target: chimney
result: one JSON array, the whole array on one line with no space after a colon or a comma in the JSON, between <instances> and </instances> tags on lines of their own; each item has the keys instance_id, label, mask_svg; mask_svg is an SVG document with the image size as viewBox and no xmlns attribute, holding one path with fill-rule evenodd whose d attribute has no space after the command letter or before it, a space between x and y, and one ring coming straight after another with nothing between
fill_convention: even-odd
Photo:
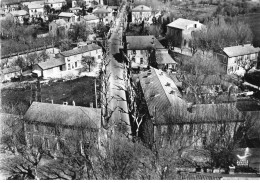
<instances>
[{"instance_id":1,"label":"chimney","mask_svg":"<svg viewBox=\"0 0 260 183\"><path fill-rule=\"evenodd\" d=\"M73 100L72 104L73 102L73 106L75 106L75 101Z\"/></svg>"},{"instance_id":2,"label":"chimney","mask_svg":"<svg viewBox=\"0 0 260 183\"><path fill-rule=\"evenodd\" d=\"M90 102L90 107L93 108L93 102Z\"/></svg>"},{"instance_id":3,"label":"chimney","mask_svg":"<svg viewBox=\"0 0 260 183\"><path fill-rule=\"evenodd\" d=\"M53 98L51 101L52 105L53 103Z\"/></svg>"}]
</instances>

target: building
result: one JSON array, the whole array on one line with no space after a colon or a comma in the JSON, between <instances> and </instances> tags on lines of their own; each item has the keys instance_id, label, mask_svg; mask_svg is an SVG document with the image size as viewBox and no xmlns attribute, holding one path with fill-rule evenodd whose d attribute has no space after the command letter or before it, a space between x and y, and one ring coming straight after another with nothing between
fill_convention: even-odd
<instances>
[{"instance_id":1,"label":"building","mask_svg":"<svg viewBox=\"0 0 260 183\"><path fill-rule=\"evenodd\" d=\"M4 12L6 15L6 13L18 10L20 5L20 1L18 0L9 1L7 0L3 0L0 2L1 8L1 10L2 8Z\"/></svg>"},{"instance_id":2,"label":"building","mask_svg":"<svg viewBox=\"0 0 260 183\"><path fill-rule=\"evenodd\" d=\"M40 3L38 3L34 2L36 3L31 3L27 5L30 18L31 17L38 17L36 18L40 17L44 17L44 4Z\"/></svg>"},{"instance_id":3,"label":"building","mask_svg":"<svg viewBox=\"0 0 260 183\"><path fill-rule=\"evenodd\" d=\"M32 71L33 73L37 73L38 77L49 78L62 78L64 75L62 71L65 71L66 69L64 60L61 58L51 58L44 62L41 62L37 64L33 65Z\"/></svg>"},{"instance_id":4,"label":"building","mask_svg":"<svg viewBox=\"0 0 260 183\"><path fill-rule=\"evenodd\" d=\"M96 25L99 23L99 17L98 17L93 14L90 14L86 15L80 18L82 20L80 21L85 21L87 24Z\"/></svg>"},{"instance_id":5,"label":"building","mask_svg":"<svg viewBox=\"0 0 260 183\"><path fill-rule=\"evenodd\" d=\"M64 105L47 103L33 102L27 111L24 116L24 125L25 137L27 145L42 146L43 150L47 150L54 156L64 155L64 154L68 153L66 147L71 147L68 149L73 149L76 151L72 153L82 153L83 149L88 147L90 145L99 145L99 133L101 125L101 108L92 108L77 106Z\"/></svg>"},{"instance_id":6,"label":"building","mask_svg":"<svg viewBox=\"0 0 260 183\"><path fill-rule=\"evenodd\" d=\"M79 13L82 9L81 7L74 7L69 9L70 12L75 14Z\"/></svg>"},{"instance_id":7,"label":"building","mask_svg":"<svg viewBox=\"0 0 260 183\"><path fill-rule=\"evenodd\" d=\"M177 67L177 64L179 64L175 61L173 59L168 53L168 50L166 49L158 50L155 55L156 57L156 64L157 66L155 67L164 71L176 71Z\"/></svg>"},{"instance_id":8,"label":"building","mask_svg":"<svg viewBox=\"0 0 260 183\"><path fill-rule=\"evenodd\" d=\"M194 146L199 147L203 146L207 141L206 137L213 131L221 128L226 124L231 130L227 131L232 137L234 134L234 129L236 129L243 123L245 119L243 115L236 107L235 103L213 104L205 104L191 105L185 102L182 98L182 96L174 82L170 78L168 74L160 70L155 69L151 67L151 69L140 74L139 77L140 86L143 92L143 99L146 105L141 108L146 108L147 112L142 128L144 141L150 144L155 141L159 142L164 145L170 141L167 140L174 140L171 143L182 145Z\"/></svg>"},{"instance_id":9,"label":"building","mask_svg":"<svg viewBox=\"0 0 260 183\"><path fill-rule=\"evenodd\" d=\"M156 51L165 49L159 41L153 36L126 36L126 43L127 41L126 50L127 56L132 62L132 64L136 64L140 66L141 67L145 67L151 64L152 63L151 59L152 57L150 56L154 54L154 50Z\"/></svg>"},{"instance_id":10,"label":"building","mask_svg":"<svg viewBox=\"0 0 260 183\"><path fill-rule=\"evenodd\" d=\"M198 22L200 21L196 21L180 18L178 18L178 19L172 22L167 25L167 35L173 42L173 46L175 47L182 48L184 47L189 48L189 43L191 38L194 31L203 30L201 29L205 26L202 24Z\"/></svg>"},{"instance_id":11,"label":"building","mask_svg":"<svg viewBox=\"0 0 260 183\"><path fill-rule=\"evenodd\" d=\"M82 68L82 66L81 62L84 57L85 56L89 56L94 58L95 63L101 63L102 55L102 48L99 46L95 44L91 44L80 47L77 47L71 50L65 51L60 53L60 55L63 59L65 63L66 71L70 71L76 75L78 74L80 68Z\"/></svg>"},{"instance_id":12,"label":"building","mask_svg":"<svg viewBox=\"0 0 260 183\"><path fill-rule=\"evenodd\" d=\"M28 17L28 12L24 10L14 10L16 11L12 11L6 14L6 17L13 19L14 21L15 22L19 24L23 24L24 22L23 18L24 19L26 17Z\"/></svg>"},{"instance_id":13,"label":"building","mask_svg":"<svg viewBox=\"0 0 260 183\"><path fill-rule=\"evenodd\" d=\"M73 23L77 22L77 16L73 13L66 12L62 12L58 15L59 19L62 19L69 23Z\"/></svg>"},{"instance_id":14,"label":"building","mask_svg":"<svg viewBox=\"0 0 260 183\"><path fill-rule=\"evenodd\" d=\"M135 23L141 23L144 19L144 21L148 21L152 14L152 9L144 5L140 5L136 7L131 10L132 16L132 22Z\"/></svg>"},{"instance_id":15,"label":"building","mask_svg":"<svg viewBox=\"0 0 260 183\"><path fill-rule=\"evenodd\" d=\"M236 46L226 47L218 52L214 52L213 54L221 63L224 67L227 74L233 74L244 75L245 71L243 67L240 67L244 65L249 65L249 63L253 63L256 67L257 62L257 58L260 51L260 48L258 47L254 47L254 46L250 44L246 44L244 45L240 45Z\"/></svg>"},{"instance_id":16,"label":"building","mask_svg":"<svg viewBox=\"0 0 260 183\"><path fill-rule=\"evenodd\" d=\"M47 5L52 9L57 10L61 10L62 6L63 6L67 4L66 0L45 0L45 5Z\"/></svg>"},{"instance_id":17,"label":"building","mask_svg":"<svg viewBox=\"0 0 260 183\"><path fill-rule=\"evenodd\" d=\"M16 66L10 68L6 68L2 70L1 71L1 80L4 81L10 81L12 77L13 78L17 78L20 77L21 73L21 71L20 67Z\"/></svg>"},{"instance_id":18,"label":"building","mask_svg":"<svg viewBox=\"0 0 260 183\"><path fill-rule=\"evenodd\" d=\"M100 7L102 8L98 8L92 11L94 12L91 12L101 20L99 21L105 22L103 23L108 22L109 22L108 17L112 17L110 16L111 12L111 11L108 10L104 7Z\"/></svg>"},{"instance_id":19,"label":"building","mask_svg":"<svg viewBox=\"0 0 260 183\"><path fill-rule=\"evenodd\" d=\"M58 20L53 20L49 25L49 34L53 36L59 36L63 37L63 36L67 35L69 28L70 30L71 23L69 22L67 22L63 19L56 19Z\"/></svg>"}]
</instances>

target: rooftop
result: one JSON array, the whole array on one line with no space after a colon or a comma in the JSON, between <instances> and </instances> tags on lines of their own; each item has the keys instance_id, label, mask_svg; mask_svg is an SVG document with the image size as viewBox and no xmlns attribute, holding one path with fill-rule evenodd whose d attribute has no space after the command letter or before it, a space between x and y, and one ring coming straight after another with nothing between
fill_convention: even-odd
<instances>
[{"instance_id":1,"label":"rooftop","mask_svg":"<svg viewBox=\"0 0 260 183\"><path fill-rule=\"evenodd\" d=\"M66 3L66 0L45 0L45 3L48 4L61 3Z\"/></svg>"},{"instance_id":2,"label":"rooftop","mask_svg":"<svg viewBox=\"0 0 260 183\"><path fill-rule=\"evenodd\" d=\"M200 22L197 21L189 20L188 19L178 18L178 19L172 22L167 25L168 27L172 27L180 29L187 29L187 26L192 25Z\"/></svg>"},{"instance_id":3,"label":"rooftop","mask_svg":"<svg viewBox=\"0 0 260 183\"><path fill-rule=\"evenodd\" d=\"M67 22L63 19L56 19L58 20L54 20L50 23L52 23L52 22L57 24L58 26L62 26L67 24Z\"/></svg>"},{"instance_id":4,"label":"rooftop","mask_svg":"<svg viewBox=\"0 0 260 183\"><path fill-rule=\"evenodd\" d=\"M110 11L102 7L103 8L99 8L93 11L93 14L104 13L110 13Z\"/></svg>"},{"instance_id":5,"label":"rooftop","mask_svg":"<svg viewBox=\"0 0 260 183\"><path fill-rule=\"evenodd\" d=\"M156 52L156 62L159 64L177 64L177 62L173 60L173 58L169 55L167 49L165 53L165 51L160 51L160 50Z\"/></svg>"},{"instance_id":6,"label":"rooftop","mask_svg":"<svg viewBox=\"0 0 260 183\"><path fill-rule=\"evenodd\" d=\"M140 6L136 6L136 7L132 9L132 12L151 12L152 10L152 9L144 5L138 5Z\"/></svg>"},{"instance_id":7,"label":"rooftop","mask_svg":"<svg viewBox=\"0 0 260 183\"><path fill-rule=\"evenodd\" d=\"M76 15L73 13L66 12L62 12L57 16L62 17L71 17Z\"/></svg>"},{"instance_id":8,"label":"rooftop","mask_svg":"<svg viewBox=\"0 0 260 183\"><path fill-rule=\"evenodd\" d=\"M77 48L70 50L62 52L60 54L66 57L68 57L74 55L85 53L93 50L101 49L101 47L95 44L89 44L91 45L82 46L84 47Z\"/></svg>"},{"instance_id":9,"label":"rooftop","mask_svg":"<svg viewBox=\"0 0 260 183\"><path fill-rule=\"evenodd\" d=\"M244 55L255 53L259 52L260 50L260 48L258 47L254 47L253 45L249 44L244 44L246 45L241 45L229 47L225 47L223 50L228 56L229 57L234 57Z\"/></svg>"},{"instance_id":10,"label":"rooftop","mask_svg":"<svg viewBox=\"0 0 260 183\"><path fill-rule=\"evenodd\" d=\"M75 126L80 125L87 125L87 127L92 128L98 128L100 127L101 119L101 109L99 108L93 108L77 106L66 105L56 104L47 103L33 102L27 111L24 116L24 120L33 122L48 123L52 123L56 124L59 123L65 125Z\"/></svg>"},{"instance_id":11,"label":"rooftop","mask_svg":"<svg viewBox=\"0 0 260 183\"><path fill-rule=\"evenodd\" d=\"M37 9L44 8L44 4L40 4L36 3L38 4L34 3L36 4L33 3L32 4L28 4L28 8L31 9Z\"/></svg>"},{"instance_id":12,"label":"rooftop","mask_svg":"<svg viewBox=\"0 0 260 183\"><path fill-rule=\"evenodd\" d=\"M82 18L85 19L87 21L94 20L98 20L100 19L96 16L92 14L87 14L89 15L86 15Z\"/></svg>"},{"instance_id":13,"label":"rooftop","mask_svg":"<svg viewBox=\"0 0 260 183\"><path fill-rule=\"evenodd\" d=\"M10 12L13 16L23 16L28 14L28 12L24 10L18 10Z\"/></svg>"},{"instance_id":14,"label":"rooftop","mask_svg":"<svg viewBox=\"0 0 260 183\"><path fill-rule=\"evenodd\" d=\"M48 60L47 61L38 63L38 66L42 68L44 70L45 70L56 67L62 65L66 64L65 63L65 61L61 58L52 58Z\"/></svg>"},{"instance_id":15,"label":"rooftop","mask_svg":"<svg viewBox=\"0 0 260 183\"><path fill-rule=\"evenodd\" d=\"M1 69L1 73L5 74L17 72L20 72L21 70L19 66L15 66L10 68L6 68L2 70Z\"/></svg>"},{"instance_id":16,"label":"rooftop","mask_svg":"<svg viewBox=\"0 0 260 183\"><path fill-rule=\"evenodd\" d=\"M152 42L154 41L154 45L156 49L164 49L163 45L153 36L126 36L126 40L129 44L128 46L127 44L127 49L130 50L145 50L153 48Z\"/></svg>"}]
</instances>

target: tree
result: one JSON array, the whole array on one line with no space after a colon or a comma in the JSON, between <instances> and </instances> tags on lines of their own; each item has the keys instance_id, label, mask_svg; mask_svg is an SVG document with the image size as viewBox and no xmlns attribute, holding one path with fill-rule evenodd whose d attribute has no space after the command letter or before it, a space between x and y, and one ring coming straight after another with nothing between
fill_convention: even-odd
<instances>
[{"instance_id":1,"label":"tree","mask_svg":"<svg viewBox=\"0 0 260 183\"><path fill-rule=\"evenodd\" d=\"M83 67L81 71L81 72L86 70L88 67L90 73L91 69L91 66L94 66L95 64L95 58L93 57L88 56L84 56L81 61L81 63Z\"/></svg>"},{"instance_id":2,"label":"tree","mask_svg":"<svg viewBox=\"0 0 260 183\"><path fill-rule=\"evenodd\" d=\"M19 66L21 69L21 73L22 71L23 70L28 66L28 65L24 58L19 56L18 56L16 60L14 61L14 65L17 66Z\"/></svg>"},{"instance_id":3,"label":"tree","mask_svg":"<svg viewBox=\"0 0 260 183\"><path fill-rule=\"evenodd\" d=\"M79 39L83 39L84 41L88 40L88 37L91 32L90 26L89 26L85 23L79 23L81 24L77 24L73 25L73 29L68 33L69 39L73 39L71 40L75 41Z\"/></svg>"},{"instance_id":4,"label":"tree","mask_svg":"<svg viewBox=\"0 0 260 183\"><path fill-rule=\"evenodd\" d=\"M47 50L45 49L39 54L39 58L43 60L44 62L50 58L49 54L45 51Z\"/></svg>"},{"instance_id":5,"label":"tree","mask_svg":"<svg viewBox=\"0 0 260 183\"><path fill-rule=\"evenodd\" d=\"M65 51L70 50L72 41L69 39L64 39L60 41L59 48L61 51Z\"/></svg>"},{"instance_id":6,"label":"tree","mask_svg":"<svg viewBox=\"0 0 260 183\"><path fill-rule=\"evenodd\" d=\"M44 5L44 9L47 14L49 14L51 11L51 7L48 5Z\"/></svg>"}]
</instances>

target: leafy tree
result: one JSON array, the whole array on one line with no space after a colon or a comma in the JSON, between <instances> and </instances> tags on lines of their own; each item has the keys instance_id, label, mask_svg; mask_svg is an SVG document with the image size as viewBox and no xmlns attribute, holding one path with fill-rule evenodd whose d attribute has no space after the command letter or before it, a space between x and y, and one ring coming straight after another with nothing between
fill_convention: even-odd
<instances>
[{"instance_id":1,"label":"leafy tree","mask_svg":"<svg viewBox=\"0 0 260 183\"><path fill-rule=\"evenodd\" d=\"M91 32L91 30L89 26L86 25L88 24L82 23L78 24L73 25L73 29L68 33L69 39L73 39L71 40L76 41L79 39L83 39L84 41L88 40L88 37Z\"/></svg>"},{"instance_id":2,"label":"leafy tree","mask_svg":"<svg viewBox=\"0 0 260 183\"><path fill-rule=\"evenodd\" d=\"M91 66L94 66L95 65L95 61L94 57L86 56L84 56L81 61L82 67L83 65L82 71L85 71L88 67L90 73L91 70Z\"/></svg>"},{"instance_id":3,"label":"leafy tree","mask_svg":"<svg viewBox=\"0 0 260 183\"><path fill-rule=\"evenodd\" d=\"M22 71L23 70L28 66L28 65L24 58L19 56L14 62L15 67L16 66L19 66L21 69L21 73Z\"/></svg>"},{"instance_id":4,"label":"leafy tree","mask_svg":"<svg viewBox=\"0 0 260 183\"><path fill-rule=\"evenodd\" d=\"M59 44L59 48L61 51L65 51L70 50L72 41L69 39L64 39L62 40L61 40Z\"/></svg>"},{"instance_id":5,"label":"leafy tree","mask_svg":"<svg viewBox=\"0 0 260 183\"><path fill-rule=\"evenodd\" d=\"M45 48L39 55L39 56L44 62L50 58L49 54L45 51L47 50Z\"/></svg>"}]
</instances>

